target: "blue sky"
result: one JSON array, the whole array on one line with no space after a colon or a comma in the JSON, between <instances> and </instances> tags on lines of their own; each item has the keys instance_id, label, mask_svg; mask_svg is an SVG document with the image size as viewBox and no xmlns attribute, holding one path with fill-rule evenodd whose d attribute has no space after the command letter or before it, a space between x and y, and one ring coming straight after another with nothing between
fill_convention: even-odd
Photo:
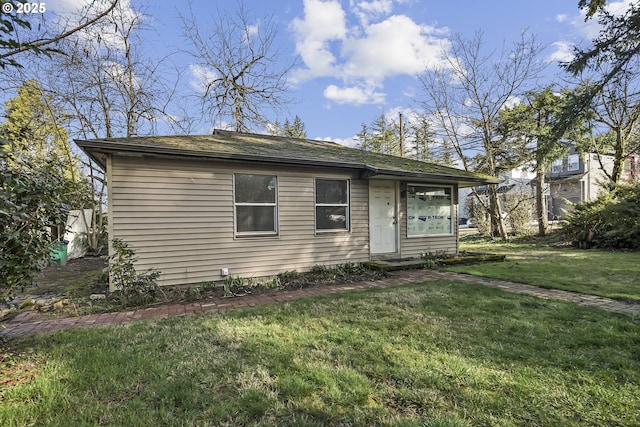
<instances>
[{"instance_id":1,"label":"blue sky","mask_svg":"<svg viewBox=\"0 0 640 427\"><path fill-rule=\"evenodd\" d=\"M577 6L578 0L539 0L533 1L511 0L373 0L245 0L246 8L255 16L258 26L260 17L272 14L278 29L278 46L287 62L297 57L299 66L290 73L291 95L297 101L278 119L293 118L296 114L304 121L309 138L331 140L351 145L363 122L370 123L381 114L396 117L399 111L409 115L417 108L416 100L422 95L416 74L439 62L441 49L447 47L450 38L456 33L469 40L476 31L482 31L487 48L499 50L517 40L524 30L536 35L545 48L541 61L550 64L541 83L561 80L556 61L569 59L572 45L588 42L598 31L596 22L586 23ZM144 21L149 28L142 34L150 58L157 60L185 46L179 13L188 14L187 2L143 2L131 0L127 4L134 13L144 12L149 17ZM178 75L183 93L194 93L201 87L203 71L186 54L176 54L171 59L180 69ZM206 32L218 9L234 9L236 1L193 0L191 6L199 22L201 31ZM46 7L62 14L72 10L79 2L72 0L49 0ZM211 125L203 123L193 133L209 133ZM629 0L608 3L611 9L625 7Z\"/></svg>"}]
</instances>

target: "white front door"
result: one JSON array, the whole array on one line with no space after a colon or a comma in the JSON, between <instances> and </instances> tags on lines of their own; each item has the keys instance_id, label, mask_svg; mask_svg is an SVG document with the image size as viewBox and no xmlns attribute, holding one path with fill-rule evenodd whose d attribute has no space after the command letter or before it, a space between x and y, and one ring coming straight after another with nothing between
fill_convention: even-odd
<instances>
[{"instance_id":1,"label":"white front door","mask_svg":"<svg viewBox=\"0 0 640 427\"><path fill-rule=\"evenodd\" d=\"M397 229L396 206L396 183L392 181L377 181L369 180L369 208L370 230L370 245L372 254L376 254L397 253Z\"/></svg>"}]
</instances>

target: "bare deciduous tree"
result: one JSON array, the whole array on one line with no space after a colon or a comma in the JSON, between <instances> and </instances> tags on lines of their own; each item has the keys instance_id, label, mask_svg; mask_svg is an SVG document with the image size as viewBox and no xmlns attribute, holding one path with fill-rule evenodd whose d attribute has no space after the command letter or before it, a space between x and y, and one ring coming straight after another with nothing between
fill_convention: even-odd
<instances>
[{"instance_id":1,"label":"bare deciduous tree","mask_svg":"<svg viewBox=\"0 0 640 427\"><path fill-rule=\"evenodd\" d=\"M512 103L534 85L536 77L544 66L538 58L541 48L534 37L523 33L517 43L510 50L504 46L502 50L485 53L482 33L478 31L472 39L466 41L459 36L453 37L451 51L444 51L445 65L433 71L427 71L419 77L426 97L420 101L424 109L434 117L440 130L442 140L450 144L466 169L484 173L496 177L518 165L520 160L514 157L513 140L502 138L497 129L500 111ZM507 235L496 184L488 187L488 204L484 206L491 215L491 233L506 239ZM484 203L479 197L478 202Z\"/></svg>"},{"instance_id":2,"label":"bare deciduous tree","mask_svg":"<svg viewBox=\"0 0 640 427\"><path fill-rule=\"evenodd\" d=\"M93 0L91 8L87 8L87 12L75 24L68 26L62 26L58 32L36 34L33 30L29 15L25 17L20 15L15 11L7 13L3 12L0 18L0 68L5 68L6 66L23 67L18 60L19 56L27 52L38 54L43 53L47 55L58 52L58 48L52 47L57 43L99 22L114 10L119 0L111 0L107 2ZM46 10L46 2L36 4L42 13ZM104 11L99 12L100 8ZM37 16L42 14L33 14Z\"/></svg>"},{"instance_id":3,"label":"bare deciduous tree","mask_svg":"<svg viewBox=\"0 0 640 427\"><path fill-rule=\"evenodd\" d=\"M600 167L613 187L621 182L624 163L630 155L640 153L640 80L635 72L628 73L622 70L604 84L593 100L593 118L594 122L606 128L606 134L598 138L594 138L582 144L579 148L583 151L596 153L600 162ZM613 155L613 165L608 169L602 160L601 155Z\"/></svg>"},{"instance_id":4,"label":"bare deciduous tree","mask_svg":"<svg viewBox=\"0 0 640 427\"><path fill-rule=\"evenodd\" d=\"M167 83L160 77L162 62L150 61L140 49L145 45L141 42L139 33L144 29L144 15L135 11L122 2L92 30L80 33L59 43L59 48L62 53L55 63L48 61L37 70L49 94L62 104L71 117L71 135L76 138L89 139L108 137L127 137L144 134L155 134L158 120L164 120L173 125L177 124L165 111L176 86ZM98 251L104 222L103 207L106 190L106 178L102 171L89 159L86 163L87 173L93 184L92 222L88 236L89 249Z\"/></svg>"},{"instance_id":5,"label":"bare deciduous tree","mask_svg":"<svg viewBox=\"0 0 640 427\"><path fill-rule=\"evenodd\" d=\"M281 110L292 101L288 94L287 75L296 62L281 63L281 52L275 47L277 28L271 15L260 19L252 19L243 2L239 1L233 14L219 10L216 18L211 19L213 26L209 32L202 31L192 12L189 17L182 17L185 37L191 46L190 53L197 62L197 72L203 80L203 90L200 98L203 114L217 119L219 123L226 119L233 122L237 131L248 131L254 126L268 124L267 112Z\"/></svg>"}]
</instances>

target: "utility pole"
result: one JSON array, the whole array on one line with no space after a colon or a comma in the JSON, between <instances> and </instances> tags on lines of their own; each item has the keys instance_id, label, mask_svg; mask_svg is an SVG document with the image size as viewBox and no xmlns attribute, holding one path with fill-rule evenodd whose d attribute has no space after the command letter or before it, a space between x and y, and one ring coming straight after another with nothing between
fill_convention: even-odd
<instances>
[{"instance_id":1,"label":"utility pole","mask_svg":"<svg viewBox=\"0 0 640 427\"><path fill-rule=\"evenodd\" d=\"M399 113L399 130L400 134L399 138L400 152L400 157L404 157L404 133L403 118L402 113Z\"/></svg>"}]
</instances>

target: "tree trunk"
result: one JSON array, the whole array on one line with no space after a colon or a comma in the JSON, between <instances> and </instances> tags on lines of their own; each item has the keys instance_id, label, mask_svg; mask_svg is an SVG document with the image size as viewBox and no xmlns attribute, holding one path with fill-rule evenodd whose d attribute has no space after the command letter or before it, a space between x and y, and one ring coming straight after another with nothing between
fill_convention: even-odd
<instances>
[{"instance_id":1,"label":"tree trunk","mask_svg":"<svg viewBox=\"0 0 640 427\"><path fill-rule=\"evenodd\" d=\"M545 236L549 228L549 224L548 220L547 209L544 196L545 178L544 172L540 171L536 171L536 213L538 225L538 236Z\"/></svg>"},{"instance_id":2,"label":"tree trunk","mask_svg":"<svg viewBox=\"0 0 640 427\"><path fill-rule=\"evenodd\" d=\"M625 160L624 152L625 142L626 142L621 129L616 129L616 139L614 149L614 153L613 166L611 176L611 180L610 187L613 188L620 183Z\"/></svg>"},{"instance_id":3,"label":"tree trunk","mask_svg":"<svg viewBox=\"0 0 640 427\"><path fill-rule=\"evenodd\" d=\"M496 184L492 184L488 186L489 198L490 211L491 225L491 233L492 237L500 237L504 240L507 240L507 236L506 227L503 219L502 210L500 202Z\"/></svg>"},{"instance_id":4,"label":"tree trunk","mask_svg":"<svg viewBox=\"0 0 640 427\"><path fill-rule=\"evenodd\" d=\"M618 157L614 159L612 171L611 176L611 180L610 187L612 188L621 182L622 174L624 167L624 163L626 159L623 157Z\"/></svg>"}]
</instances>

